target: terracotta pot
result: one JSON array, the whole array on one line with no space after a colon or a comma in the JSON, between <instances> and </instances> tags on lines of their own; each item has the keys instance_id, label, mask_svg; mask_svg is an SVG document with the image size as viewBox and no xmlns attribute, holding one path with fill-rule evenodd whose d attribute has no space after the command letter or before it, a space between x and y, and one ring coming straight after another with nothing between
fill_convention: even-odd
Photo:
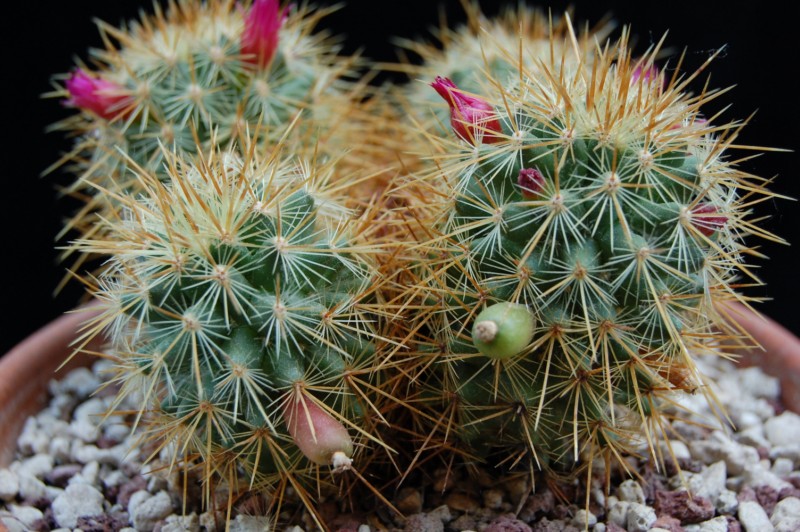
<instances>
[{"instance_id":1,"label":"terracotta pot","mask_svg":"<svg viewBox=\"0 0 800 532\"><path fill-rule=\"evenodd\" d=\"M39 411L47 401L47 386L50 380L77 366L90 364L93 359L87 355L76 356L64 367L54 374L72 350L71 343L77 335L81 324L90 316L89 311L71 313L61 317L43 328L19 344L0 360L0 467L7 465L13 459L17 437L27 417ZM749 365L759 365L768 373L779 378L781 382L783 399L787 407L800 413L800 339L772 320L758 316L738 305L729 305L729 315L765 349L754 348L741 351L743 362Z\"/></svg>"},{"instance_id":2,"label":"terracotta pot","mask_svg":"<svg viewBox=\"0 0 800 532\"><path fill-rule=\"evenodd\" d=\"M755 347L737 350L741 357L741 364L749 366L759 366L768 374L779 379L781 384L781 393L783 402L786 407L800 414L800 339L782 326L769 318L756 314L739 304L727 304L728 316L761 347Z\"/></svg>"},{"instance_id":3,"label":"terracotta pot","mask_svg":"<svg viewBox=\"0 0 800 532\"><path fill-rule=\"evenodd\" d=\"M86 354L80 354L74 357L63 367L59 368L73 351L71 344L77 336L81 326L91 315L91 309L84 308L64 315L40 329L16 346L0 359L0 467L6 466L13 460L17 438L27 417L40 411L48 400L47 388L50 380L65 374L75 367L89 365L94 358Z\"/></svg>"}]
</instances>

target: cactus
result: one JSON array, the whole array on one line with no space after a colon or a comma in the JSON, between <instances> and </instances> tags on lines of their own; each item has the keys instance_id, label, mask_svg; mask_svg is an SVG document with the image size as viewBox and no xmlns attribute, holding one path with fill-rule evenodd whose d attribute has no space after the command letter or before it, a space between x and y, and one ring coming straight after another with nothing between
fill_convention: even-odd
<instances>
[{"instance_id":1,"label":"cactus","mask_svg":"<svg viewBox=\"0 0 800 532\"><path fill-rule=\"evenodd\" d=\"M374 390L382 385L375 363L376 333L373 296L380 286L374 258L375 247L362 241L366 225L340 204L336 160L312 163L298 159L291 145L281 145L264 157L250 146L234 147L189 157L166 152L167 177L143 170L135 174L139 197L119 196L119 216L102 220L104 238L76 240L76 250L110 256L95 284L94 295L100 302L100 313L91 322L87 335L107 334L115 372L109 382L119 385L118 401L130 394L141 394L140 418L147 422L148 436L163 446L172 445L175 462L192 463L197 458L207 482L221 476L233 493L240 488L237 476L243 474L246 488L272 488L289 484L299 492L318 467L330 466L336 471L350 469L353 458L380 444L373 425L381 421L374 406Z\"/></svg>"},{"instance_id":2,"label":"cactus","mask_svg":"<svg viewBox=\"0 0 800 532\"><path fill-rule=\"evenodd\" d=\"M74 229L92 238L99 236L91 215L98 210L103 217L116 208L115 194L137 194L138 181L129 179L128 168L141 169L168 179L163 148L189 157L199 149L217 149L259 138L259 149L269 149L287 132L307 142L295 144L309 160L318 152L336 154L358 145L348 137L365 128L356 106L364 95L365 83L356 83L357 57L338 57L335 42L323 33L312 34L313 27L331 10L314 10L305 5L280 8L277 0L256 0L246 7L229 0L192 1L176 0L137 21L122 29L98 23L106 48L91 51L94 68L81 66L73 71L53 95L78 112L52 127L77 138L73 150L57 164L68 163L78 179L66 190L86 203L67 225L64 232ZM97 189L108 189L112 194L99 194ZM358 164L357 150L349 157ZM302 117L293 129L287 125Z\"/></svg>"},{"instance_id":3,"label":"cactus","mask_svg":"<svg viewBox=\"0 0 800 532\"><path fill-rule=\"evenodd\" d=\"M629 50L627 30L618 41L594 47L579 45L570 26L551 30L547 47L522 31L515 42L506 42L493 31L457 34L459 50L432 51L433 66L452 65L446 58L481 49L477 58L459 60L460 71L434 77L426 63L414 75L429 74L430 94L441 98L447 107L436 123L416 118L413 123L424 143L434 144L427 170L407 178L394 189L404 196L416 241L407 248L412 273L405 294L409 312L407 365L416 387L414 416L422 451L446 452L455 447L468 460L483 459L510 466L520 463L555 474L571 472L595 459L615 460L644 448L658 462L664 459L656 442L668 432L676 396L700 390L713 401L693 357L722 353L719 343L733 334L717 303L748 298L737 292L740 277L759 282L743 259L750 251L741 240L748 234L774 238L747 219L755 198L769 196L764 180L739 169L729 153L741 123L716 124L702 116L703 107L718 91L690 95L687 88L701 73L667 75L656 67L657 45L638 58ZM411 117L431 112L415 86L404 93ZM502 69L493 58L505 58Z\"/></svg>"},{"instance_id":4,"label":"cactus","mask_svg":"<svg viewBox=\"0 0 800 532\"><path fill-rule=\"evenodd\" d=\"M660 44L636 59L628 48L628 34L601 47L609 27L576 33L568 16L550 23L538 12L521 7L489 22L471 4L469 26L438 35L444 50L405 43L427 61L420 67L398 66L430 81L390 94L349 81L356 60L337 58L328 41L310 32L321 13L260 0L240 9L229 0L179 1L122 31L101 24L108 48L94 53L98 68L74 71L59 94L81 112L57 126L80 135L70 159L80 177L73 190L92 187L86 208L69 223L84 231L68 251L110 257L91 283L101 308L85 336L108 334L120 396L143 394L138 419L147 423L149 437L172 449L175 462L199 464L208 483L220 476L231 489L294 487L314 514L308 484L322 481L318 469L351 470L353 462L396 469L401 460L389 453L407 437L419 444L408 468L425 463L419 455L430 450L557 474L645 449L660 462L658 442L680 412L670 408L676 396L701 390L713 401L693 360L697 354L721 354L720 343L733 335L717 303L739 299L740 276L759 282L745 262L745 235L774 238L748 219L753 203L769 195L764 180L740 170L729 153L741 123L705 119L702 108L719 91L686 92L702 71L668 76L656 66ZM386 102L402 102L399 113Z\"/></svg>"}]
</instances>

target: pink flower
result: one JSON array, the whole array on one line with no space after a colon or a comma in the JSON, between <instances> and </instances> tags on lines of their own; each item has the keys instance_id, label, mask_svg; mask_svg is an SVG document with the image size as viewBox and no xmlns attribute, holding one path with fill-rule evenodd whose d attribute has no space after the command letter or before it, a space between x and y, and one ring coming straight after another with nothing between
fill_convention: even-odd
<instances>
[{"instance_id":1,"label":"pink flower","mask_svg":"<svg viewBox=\"0 0 800 532\"><path fill-rule=\"evenodd\" d=\"M123 87L113 82L98 77L94 77L82 69L78 69L72 73L71 77L66 81L66 88L71 97L63 102L65 106L75 107L92 112L103 119L111 119L129 111L127 108L133 99Z\"/></svg>"},{"instance_id":2,"label":"pink flower","mask_svg":"<svg viewBox=\"0 0 800 532\"><path fill-rule=\"evenodd\" d=\"M542 173L537 168L522 168L519 173L517 181L518 185L521 189L521 193L524 198L530 200L534 200L540 197L545 185L545 179Z\"/></svg>"},{"instance_id":3,"label":"pink flower","mask_svg":"<svg viewBox=\"0 0 800 532\"><path fill-rule=\"evenodd\" d=\"M245 60L255 64L260 68L265 68L270 64L278 45L279 31L287 16L286 9L279 10L279 0L254 0L251 8L245 19L245 25L241 40L241 53L245 56Z\"/></svg>"},{"instance_id":4,"label":"pink flower","mask_svg":"<svg viewBox=\"0 0 800 532\"><path fill-rule=\"evenodd\" d=\"M473 145L480 143L495 143L502 140L501 134L502 130L501 125L492 106L484 100L462 93L450 79L437 76L435 80L431 85L448 103L450 107L452 128L459 137Z\"/></svg>"},{"instance_id":5,"label":"pink flower","mask_svg":"<svg viewBox=\"0 0 800 532\"><path fill-rule=\"evenodd\" d=\"M691 209L691 223L699 232L707 237L711 237L715 232L723 227L728 222L728 217L722 214L718 214L718 209L713 205L709 203L700 203Z\"/></svg>"},{"instance_id":6,"label":"pink flower","mask_svg":"<svg viewBox=\"0 0 800 532\"><path fill-rule=\"evenodd\" d=\"M631 78L630 82L632 86L640 82L648 86L651 83L655 83L659 94L664 90L666 79L662 79L659 84L658 81L660 73L658 68L654 65L645 66L643 63L636 66L631 74Z\"/></svg>"}]
</instances>

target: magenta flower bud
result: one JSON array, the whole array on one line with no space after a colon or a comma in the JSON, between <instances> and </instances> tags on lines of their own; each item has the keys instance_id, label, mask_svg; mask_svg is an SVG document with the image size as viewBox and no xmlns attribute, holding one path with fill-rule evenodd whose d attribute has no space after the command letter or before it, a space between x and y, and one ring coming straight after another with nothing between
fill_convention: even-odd
<instances>
[{"instance_id":1,"label":"magenta flower bud","mask_svg":"<svg viewBox=\"0 0 800 532\"><path fill-rule=\"evenodd\" d=\"M128 111L127 106L132 102L132 98L123 87L113 82L100 78L94 77L82 69L78 69L72 73L71 77L66 81L66 88L71 97L63 102L65 106L75 107L92 112L103 119L111 119Z\"/></svg>"},{"instance_id":2,"label":"magenta flower bud","mask_svg":"<svg viewBox=\"0 0 800 532\"><path fill-rule=\"evenodd\" d=\"M640 82L640 81L646 85L655 82L659 79L659 70L655 65L645 66L641 64L636 66L631 74L631 85L634 85ZM662 79L657 85L659 93L663 91L666 80Z\"/></svg>"},{"instance_id":3,"label":"magenta flower bud","mask_svg":"<svg viewBox=\"0 0 800 532\"><path fill-rule=\"evenodd\" d=\"M279 10L279 0L255 0L245 18L245 25L241 40L241 51L245 61L255 64L260 68L265 68L270 64L278 45L279 31L287 16L286 9Z\"/></svg>"},{"instance_id":4,"label":"magenta flower bud","mask_svg":"<svg viewBox=\"0 0 800 532\"><path fill-rule=\"evenodd\" d=\"M545 179L543 174L536 168L522 168L519 173L517 181L518 186L520 187L523 198L530 200L535 200L540 198L545 185Z\"/></svg>"},{"instance_id":5,"label":"magenta flower bud","mask_svg":"<svg viewBox=\"0 0 800 532\"><path fill-rule=\"evenodd\" d=\"M501 134L502 130L501 125L492 106L484 100L462 93L450 79L437 76L435 80L431 85L449 104L451 115L451 124L455 134L472 145L480 143L495 143L502 140Z\"/></svg>"},{"instance_id":6,"label":"magenta flower bud","mask_svg":"<svg viewBox=\"0 0 800 532\"><path fill-rule=\"evenodd\" d=\"M699 232L707 237L712 236L715 232L723 227L728 222L728 217L722 214L718 214L718 209L709 203L700 203L691 209L691 223Z\"/></svg>"}]
</instances>

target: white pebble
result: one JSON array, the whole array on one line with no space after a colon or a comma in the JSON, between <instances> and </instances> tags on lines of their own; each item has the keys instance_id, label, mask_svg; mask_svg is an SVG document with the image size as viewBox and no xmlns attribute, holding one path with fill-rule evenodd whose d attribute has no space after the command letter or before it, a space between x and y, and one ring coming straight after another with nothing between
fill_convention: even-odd
<instances>
[{"instance_id":1,"label":"white pebble","mask_svg":"<svg viewBox=\"0 0 800 532\"><path fill-rule=\"evenodd\" d=\"M742 388L755 397L762 397L765 399L777 399L780 394L780 384L779 380L765 373L757 365L750 368L739 368L736 374L742 382Z\"/></svg>"},{"instance_id":2,"label":"white pebble","mask_svg":"<svg viewBox=\"0 0 800 532\"><path fill-rule=\"evenodd\" d=\"M72 528L76 527L78 518L82 516L91 516L98 515L103 513L103 505L104 499L102 494L95 488L87 484L78 483L70 485L64 490L64 492L53 501L52 506L54 517L59 526Z\"/></svg>"},{"instance_id":3,"label":"white pebble","mask_svg":"<svg viewBox=\"0 0 800 532\"><path fill-rule=\"evenodd\" d=\"M725 488L725 484L727 477L727 469L725 461L718 461L706 467L697 475L693 478L699 478L701 481L701 488L696 490L694 494L709 498L712 502L717 499L719 495Z\"/></svg>"},{"instance_id":4,"label":"white pebble","mask_svg":"<svg viewBox=\"0 0 800 532\"><path fill-rule=\"evenodd\" d=\"M794 464L800 464L800 443L796 443L792 444L772 447L770 450L770 459L785 458L792 460Z\"/></svg>"},{"instance_id":5,"label":"white pebble","mask_svg":"<svg viewBox=\"0 0 800 532\"><path fill-rule=\"evenodd\" d=\"M771 516L770 521L774 526L776 531L783 532L795 532L800 529L800 500L796 497L786 497L776 504Z\"/></svg>"},{"instance_id":6,"label":"white pebble","mask_svg":"<svg viewBox=\"0 0 800 532\"><path fill-rule=\"evenodd\" d=\"M597 517L593 513L588 511L584 509L579 509L575 514L572 520L572 524L581 529L590 528L594 527L597 522Z\"/></svg>"},{"instance_id":7,"label":"white pebble","mask_svg":"<svg viewBox=\"0 0 800 532\"><path fill-rule=\"evenodd\" d=\"M771 472L780 477L785 477L789 475L793 470L793 460L786 458L777 458L773 463L771 470Z\"/></svg>"},{"instance_id":8,"label":"white pebble","mask_svg":"<svg viewBox=\"0 0 800 532\"><path fill-rule=\"evenodd\" d=\"M101 479L104 486L109 487L118 486L128 481L129 479L127 475L123 471L117 470L112 470Z\"/></svg>"},{"instance_id":9,"label":"white pebble","mask_svg":"<svg viewBox=\"0 0 800 532\"><path fill-rule=\"evenodd\" d=\"M270 530L270 523L269 518L262 516L248 516L239 514L234 521L229 521L229 532L264 532Z\"/></svg>"},{"instance_id":10,"label":"white pebble","mask_svg":"<svg viewBox=\"0 0 800 532\"><path fill-rule=\"evenodd\" d=\"M41 419L43 424L45 416L51 419L62 418L66 418L76 404L75 398L65 394L63 395L57 395L52 398L47 408L37 415L37 418Z\"/></svg>"},{"instance_id":11,"label":"white pebble","mask_svg":"<svg viewBox=\"0 0 800 532\"><path fill-rule=\"evenodd\" d=\"M733 441L727 435L720 431L714 431L707 440L698 440L690 442L690 448L694 457L706 464L711 464L721 460L725 461L728 472L733 475L740 475L748 465L758 462L759 456L756 449Z\"/></svg>"},{"instance_id":12,"label":"white pebble","mask_svg":"<svg viewBox=\"0 0 800 532\"><path fill-rule=\"evenodd\" d=\"M731 417L735 418L734 422L738 430L742 431L754 428L757 429L762 429L762 420L760 416L753 412L745 411L741 411Z\"/></svg>"},{"instance_id":13,"label":"white pebble","mask_svg":"<svg viewBox=\"0 0 800 532\"><path fill-rule=\"evenodd\" d=\"M51 380L49 387L53 396L65 393L70 393L81 398L89 397L98 387L100 382L97 376L88 368L77 368L67 374L64 378L59 381Z\"/></svg>"},{"instance_id":14,"label":"white pebble","mask_svg":"<svg viewBox=\"0 0 800 532\"><path fill-rule=\"evenodd\" d=\"M734 373L741 382L742 395L746 394L755 397L769 399L777 399L780 392L779 380L766 374L758 367L755 366L750 368L741 368Z\"/></svg>"},{"instance_id":15,"label":"white pebble","mask_svg":"<svg viewBox=\"0 0 800 532\"><path fill-rule=\"evenodd\" d=\"M760 461L747 466L742 476L743 480L743 486L749 486L755 488L761 486L768 486L773 488L779 492L783 489L792 488L791 484L783 480L768 469L768 461L766 465Z\"/></svg>"},{"instance_id":16,"label":"white pebble","mask_svg":"<svg viewBox=\"0 0 800 532\"><path fill-rule=\"evenodd\" d=\"M760 504L754 501L744 501L739 504L738 514L738 518L744 529L749 532L771 532L774 528L765 511Z\"/></svg>"},{"instance_id":17,"label":"white pebble","mask_svg":"<svg viewBox=\"0 0 800 532\"><path fill-rule=\"evenodd\" d=\"M0 469L0 500L9 501L15 498L19 491L19 482L18 475L13 471L6 469Z\"/></svg>"},{"instance_id":18,"label":"white pebble","mask_svg":"<svg viewBox=\"0 0 800 532\"><path fill-rule=\"evenodd\" d=\"M73 415L73 420L89 420L94 422L94 424L99 424L107 410L104 401L100 398L94 397L76 406Z\"/></svg>"},{"instance_id":19,"label":"white pebble","mask_svg":"<svg viewBox=\"0 0 800 532\"><path fill-rule=\"evenodd\" d=\"M70 427L69 423L61 419L59 419L44 411L37 416L37 421L42 430L47 434L50 439L57 437L71 438Z\"/></svg>"},{"instance_id":20,"label":"white pebble","mask_svg":"<svg viewBox=\"0 0 800 532\"><path fill-rule=\"evenodd\" d=\"M131 521L136 529L145 532L152 531L158 521L162 520L172 513L173 509L171 499L169 495L166 491L161 491L152 496L145 490L140 490L133 494L128 505L128 510L131 517Z\"/></svg>"},{"instance_id":21,"label":"white pebble","mask_svg":"<svg viewBox=\"0 0 800 532\"><path fill-rule=\"evenodd\" d=\"M743 397L735 396L726 409L730 414L731 420L736 427L745 428L774 417L775 413L774 407L769 401L759 398Z\"/></svg>"},{"instance_id":22,"label":"white pebble","mask_svg":"<svg viewBox=\"0 0 800 532\"><path fill-rule=\"evenodd\" d=\"M82 468L81 472L75 475L68 481L69 485L80 483L82 483L94 486L98 484L99 466L98 462L94 461L88 463Z\"/></svg>"},{"instance_id":23,"label":"white pebble","mask_svg":"<svg viewBox=\"0 0 800 532\"><path fill-rule=\"evenodd\" d=\"M198 515L194 513L184 516L174 514L167 517L164 523L161 527L161 532L199 532L200 528Z\"/></svg>"},{"instance_id":24,"label":"white pebble","mask_svg":"<svg viewBox=\"0 0 800 532\"><path fill-rule=\"evenodd\" d=\"M121 442L130 435L130 427L122 423L107 423L103 425L103 432L105 437L115 442Z\"/></svg>"},{"instance_id":25,"label":"white pebble","mask_svg":"<svg viewBox=\"0 0 800 532\"><path fill-rule=\"evenodd\" d=\"M683 528L685 532L728 532L728 524L727 520L724 516L720 516L697 524L685 525Z\"/></svg>"},{"instance_id":26,"label":"white pebble","mask_svg":"<svg viewBox=\"0 0 800 532\"><path fill-rule=\"evenodd\" d=\"M16 470L18 474L27 474L42 480L53 468L54 462L52 455L41 453L35 455L31 458L25 459L19 462L14 462L11 467Z\"/></svg>"},{"instance_id":27,"label":"white pebble","mask_svg":"<svg viewBox=\"0 0 800 532\"><path fill-rule=\"evenodd\" d=\"M56 487L54 486L46 485L46 493L45 497L48 501L52 501L64 492L63 488Z\"/></svg>"},{"instance_id":28,"label":"white pebble","mask_svg":"<svg viewBox=\"0 0 800 532\"><path fill-rule=\"evenodd\" d=\"M772 444L776 446L796 444L800 441L800 416L788 410L779 415L768 419L765 423L765 433L767 438Z\"/></svg>"},{"instance_id":29,"label":"white pebble","mask_svg":"<svg viewBox=\"0 0 800 532\"><path fill-rule=\"evenodd\" d=\"M2 525L6 528L8 532L28 532L26 526L21 523L17 519L10 515L4 515L0 513L0 525Z\"/></svg>"},{"instance_id":30,"label":"white pebble","mask_svg":"<svg viewBox=\"0 0 800 532\"><path fill-rule=\"evenodd\" d=\"M443 523L447 523L453 519L449 506L446 504L442 504L436 508L428 512L427 512L429 517L435 519L440 519Z\"/></svg>"},{"instance_id":31,"label":"white pebble","mask_svg":"<svg viewBox=\"0 0 800 532\"><path fill-rule=\"evenodd\" d=\"M86 418L80 418L82 419L73 420L70 425L70 436L71 436L87 443L91 443L97 441L100 433L100 429L96 423Z\"/></svg>"},{"instance_id":32,"label":"white pebble","mask_svg":"<svg viewBox=\"0 0 800 532\"><path fill-rule=\"evenodd\" d=\"M691 454L687 445L683 441L677 440L670 440L670 447L666 449L671 448L673 456L676 460L687 459L685 460L691 459ZM669 453L668 449L666 453Z\"/></svg>"},{"instance_id":33,"label":"white pebble","mask_svg":"<svg viewBox=\"0 0 800 532\"><path fill-rule=\"evenodd\" d=\"M617 496L620 501L629 502L634 502L644 504L645 500L645 496L641 486L633 479L628 479L620 484L617 490Z\"/></svg>"},{"instance_id":34,"label":"white pebble","mask_svg":"<svg viewBox=\"0 0 800 532\"><path fill-rule=\"evenodd\" d=\"M23 506L11 504L9 508L13 516L29 528L33 528L35 522L44 518L43 512L37 508L30 506Z\"/></svg>"},{"instance_id":35,"label":"white pebble","mask_svg":"<svg viewBox=\"0 0 800 532\"><path fill-rule=\"evenodd\" d=\"M40 429L39 425L34 417L28 417L17 440L17 445L20 452L24 455L31 455L39 453L45 453L49 445L49 437Z\"/></svg>"},{"instance_id":36,"label":"white pebble","mask_svg":"<svg viewBox=\"0 0 800 532\"><path fill-rule=\"evenodd\" d=\"M127 450L123 444L108 448L102 449L93 444L86 444L76 439L72 446L71 453L72 458L75 462L82 463L87 463L95 461L104 464L108 464L116 466L122 461Z\"/></svg>"},{"instance_id":37,"label":"white pebble","mask_svg":"<svg viewBox=\"0 0 800 532\"><path fill-rule=\"evenodd\" d=\"M629 504L626 522L628 532L645 532L649 530L657 518L656 513L654 509L643 504L632 502Z\"/></svg>"},{"instance_id":38,"label":"white pebble","mask_svg":"<svg viewBox=\"0 0 800 532\"><path fill-rule=\"evenodd\" d=\"M726 489L722 491L714 502L715 509L719 514L726 515L733 515L738 509L739 504L737 494L730 490Z\"/></svg>"},{"instance_id":39,"label":"white pebble","mask_svg":"<svg viewBox=\"0 0 800 532\"><path fill-rule=\"evenodd\" d=\"M737 441L742 444L756 448L761 447L767 448L771 447L770 442L765 438L763 427L764 426L760 424L751 426L737 432L735 436Z\"/></svg>"},{"instance_id":40,"label":"white pebble","mask_svg":"<svg viewBox=\"0 0 800 532\"><path fill-rule=\"evenodd\" d=\"M150 471L148 472L149 478L147 484L147 490L151 493L156 493L160 491L168 489L168 483L167 479L162 476L161 471L157 472Z\"/></svg>"},{"instance_id":41,"label":"white pebble","mask_svg":"<svg viewBox=\"0 0 800 532\"><path fill-rule=\"evenodd\" d=\"M63 463L70 460L70 454L71 444L69 438L59 436L51 439L49 446L49 453L55 461Z\"/></svg>"},{"instance_id":42,"label":"white pebble","mask_svg":"<svg viewBox=\"0 0 800 532\"><path fill-rule=\"evenodd\" d=\"M47 498L48 492L47 488L43 482L34 476L24 473L18 473L19 485L19 494L23 499L32 500Z\"/></svg>"},{"instance_id":43,"label":"white pebble","mask_svg":"<svg viewBox=\"0 0 800 532\"><path fill-rule=\"evenodd\" d=\"M609 508L607 516L607 520L616 524L621 527L626 527L628 511L630 504L629 502L619 501L614 500L613 502L609 500Z\"/></svg>"}]
</instances>

